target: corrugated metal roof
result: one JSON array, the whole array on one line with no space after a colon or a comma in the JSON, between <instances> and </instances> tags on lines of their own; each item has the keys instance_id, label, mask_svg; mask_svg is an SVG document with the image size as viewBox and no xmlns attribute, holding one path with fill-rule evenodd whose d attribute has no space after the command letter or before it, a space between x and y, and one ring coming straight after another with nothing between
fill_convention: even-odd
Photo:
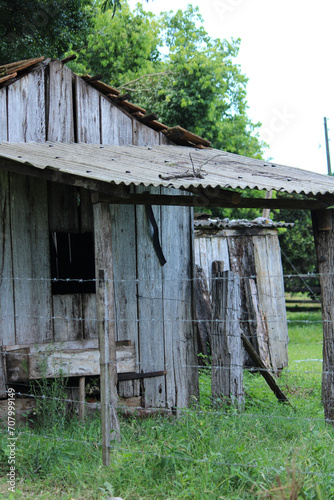
<instances>
[{"instance_id":1,"label":"corrugated metal roof","mask_svg":"<svg viewBox=\"0 0 334 500\"><path fill-rule=\"evenodd\" d=\"M264 228L268 229L285 227L283 228L290 228L295 225L292 223L275 222L270 219L268 219L261 217L259 217L251 221L244 219L234 219L230 220L229 218L222 219L218 219L196 220L194 222L194 229L208 230L227 229L256 228Z\"/></svg>"},{"instance_id":2,"label":"corrugated metal roof","mask_svg":"<svg viewBox=\"0 0 334 500\"><path fill-rule=\"evenodd\" d=\"M198 149L181 146L117 146L86 144L50 143L10 143L2 142L0 146L0 158L6 158L41 169L49 168L87 178L116 184L172 187L179 189L196 187L211 188L242 188L261 189L310 194L334 194L334 177L318 174L303 170L245 157L213 149Z\"/></svg>"}]
</instances>

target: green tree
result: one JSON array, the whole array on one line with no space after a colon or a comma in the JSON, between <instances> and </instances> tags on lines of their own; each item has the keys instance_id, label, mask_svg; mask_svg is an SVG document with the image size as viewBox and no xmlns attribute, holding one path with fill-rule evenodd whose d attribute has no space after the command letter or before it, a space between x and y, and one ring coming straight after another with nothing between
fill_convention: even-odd
<instances>
[{"instance_id":1,"label":"green tree","mask_svg":"<svg viewBox=\"0 0 334 500\"><path fill-rule=\"evenodd\" d=\"M249 156L260 157L264 146L255 131L261 125L252 123L247 114L246 90L247 80L233 60L238 54L240 40L229 41L211 38L202 26L202 19L197 8L189 6L186 11L163 13L159 19L162 38L167 55L161 56L155 75L148 75L122 86L126 90L130 90L138 102L146 108L157 112L161 120L170 125L179 125L211 140L214 147Z\"/></svg>"},{"instance_id":2,"label":"green tree","mask_svg":"<svg viewBox=\"0 0 334 500\"><path fill-rule=\"evenodd\" d=\"M0 4L0 30L1 34L0 47L0 65L15 61L44 55L48 57L61 57L71 44L77 45L83 44L91 27L95 9L93 0L2 0Z\"/></svg>"},{"instance_id":3,"label":"green tree","mask_svg":"<svg viewBox=\"0 0 334 500\"><path fill-rule=\"evenodd\" d=\"M82 73L101 74L105 81L125 92L130 92L132 100L149 110L157 113L160 120L171 126L179 125L211 140L214 147L249 156L260 157L264 146L256 133L260 124L253 124L247 115L246 87L247 80L234 60L238 53L240 40L226 40L212 39L201 25L202 19L197 8L189 6L185 11L163 13L158 17L144 11L139 3L132 13L126 1L122 0L120 8L113 17L113 10L99 11L95 17L93 29L87 40L86 45L77 51L78 59L71 66L74 71Z\"/></svg>"},{"instance_id":4,"label":"green tree","mask_svg":"<svg viewBox=\"0 0 334 500\"><path fill-rule=\"evenodd\" d=\"M118 87L122 83L150 72L154 72L159 63L160 56L158 48L160 42L158 22L153 14L145 12L139 3L132 13L126 1L120 0L120 10L108 9L104 10L99 8L95 16L92 31L88 36L85 44L76 51L72 49L69 53L75 53L78 57L70 66L74 72L81 73L97 74L102 75L102 80Z\"/></svg>"}]
</instances>

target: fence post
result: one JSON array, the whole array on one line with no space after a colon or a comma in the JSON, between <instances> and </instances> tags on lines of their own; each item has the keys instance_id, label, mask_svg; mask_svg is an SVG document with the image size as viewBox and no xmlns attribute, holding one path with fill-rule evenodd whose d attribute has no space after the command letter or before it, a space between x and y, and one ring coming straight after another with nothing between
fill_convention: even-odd
<instances>
[{"instance_id":1,"label":"fence post","mask_svg":"<svg viewBox=\"0 0 334 500\"><path fill-rule=\"evenodd\" d=\"M334 303L333 299L334 281L334 209L312 211L312 219L318 265L322 307L323 333L323 363L322 386L322 396L324 407L325 419L334 422L334 379L333 375L334 367L334 325L333 321L334 315Z\"/></svg>"},{"instance_id":2,"label":"fence post","mask_svg":"<svg viewBox=\"0 0 334 500\"><path fill-rule=\"evenodd\" d=\"M117 370L116 361L115 306L113 275L111 216L108 202L99 202L97 196L93 197L94 217L95 263L97 283L96 294L98 328L100 357L100 387L101 409L102 454L103 464L110 465L110 439L120 440L120 428L117 413Z\"/></svg>"},{"instance_id":3,"label":"fence post","mask_svg":"<svg viewBox=\"0 0 334 500\"><path fill-rule=\"evenodd\" d=\"M240 277L230 271L223 271L223 262L215 261L212 265L212 294L213 314L212 337L212 378L211 391L212 397L222 397L228 401L237 404L238 408L242 408L244 403L243 384L243 360L241 336L241 332L239 323L240 307Z\"/></svg>"}]
</instances>

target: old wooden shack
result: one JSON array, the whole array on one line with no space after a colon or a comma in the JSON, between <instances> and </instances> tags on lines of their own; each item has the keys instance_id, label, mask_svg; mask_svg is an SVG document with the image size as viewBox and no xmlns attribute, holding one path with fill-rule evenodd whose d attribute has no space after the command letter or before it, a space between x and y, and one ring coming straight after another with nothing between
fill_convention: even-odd
<instances>
[{"instance_id":1,"label":"old wooden shack","mask_svg":"<svg viewBox=\"0 0 334 500\"><path fill-rule=\"evenodd\" d=\"M241 309L240 313L241 327L244 334L253 341L255 348L261 352L261 358L276 372L288 366L288 332L285 302L283 273L278 236L278 227L291 227L291 224L277 223L263 218L259 218L253 221L241 220L198 219L194 221L195 233L194 247L195 251L195 263L204 273L207 291L211 295L212 283L212 268L213 262L218 261L223 263L225 271L230 270L239 275L241 290ZM210 337L210 328L206 336ZM211 322L206 322L209 327Z\"/></svg>"},{"instance_id":2,"label":"old wooden shack","mask_svg":"<svg viewBox=\"0 0 334 500\"><path fill-rule=\"evenodd\" d=\"M3 349L0 371L0 389L3 397L8 382L7 358L32 360L45 345L63 342L65 354L78 350L83 354L79 362L84 361L88 349L96 350L96 336L107 341L100 346L100 372L116 365L115 339L134 350L135 364L134 380L119 379L119 393L130 398L140 395L145 406L185 406L198 391L196 344L193 326L193 271L194 267L192 207L292 208L312 211L323 305L324 333L323 397L326 418L334 421L334 328L332 319L334 315L334 211L334 178L209 148L210 142L177 127L169 128L157 121L157 117L132 104L115 89L88 75L84 78L76 76L61 61L33 60L0 67L0 267L0 332ZM244 188L300 194L300 198L274 199L244 197L236 190ZM12 367L14 376L21 367L14 363ZM84 374L88 364L83 362L79 368Z\"/></svg>"},{"instance_id":3,"label":"old wooden shack","mask_svg":"<svg viewBox=\"0 0 334 500\"><path fill-rule=\"evenodd\" d=\"M104 144L141 146L166 144L170 142L162 130L172 137L174 132L145 114L145 110L124 100L115 89L99 82L76 76L61 61L22 61L8 69L10 78L4 76L0 82L0 140L12 143L41 143L56 158L64 156L56 150L60 143L96 144L97 151L90 145L84 169L86 180L80 179L80 173L72 169L63 175L63 168L50 169L51 177L45 175L45 170L33 167L25 162L18 169L2 157L0 173L0 269L0 340L4 353L0 374L2 395L5 382L18 384L39 377L38 365L45 347L49 345L46 376L52 376L61 368L72 377L95 375L99 373L99 364L94 253L94 218L91 190L121 195L125 184L133 186L132 193L168 194L168 188L142 186L141 157L122 171L125 182L114 191L109 179L94 180L89 157L102 153ZM119 383L119 395L125 399L137 398L133 404L146 407L186 406L198 390L196 351L191 322L192 308L192 212L190 207L153 207L150 212L143 206L112 204L110 208L115 295L116 339L118 343L118 372L122 372ZM159 238L165 265L153 246ZM127 380L123 372L137 372L137 380ZM159 229L159 236L152 240L151 230ZM177 130L181 140L187 143L182 130ZM69 146L72 159L76 158L76 152ZM29 374L23 372L29 361Z\"/></svg>"}]
</instances>

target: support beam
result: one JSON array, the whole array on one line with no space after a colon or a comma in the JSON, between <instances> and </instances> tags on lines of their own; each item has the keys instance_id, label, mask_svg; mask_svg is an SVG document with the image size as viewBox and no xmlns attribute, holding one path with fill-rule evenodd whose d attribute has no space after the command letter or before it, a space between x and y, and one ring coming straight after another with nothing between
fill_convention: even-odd
<instances>
[{"instance_id":1,"label":"support beam","mask_svg":"<svg viewBox=\"0 0 334 500\"><path fill-rule=\"evenodd\" d=\"M103 202L94 204L94 225L95 247L95 263L97 283L96 297L97 303L97 311L100 357L100 383L101 407L102 452L103 464L110 465L110 439L120 440L120 428L116 410L117 406L117 380L116 357L115 312L115 302L113 276L112 241L112 226L110 209L108 203Z\"/></svg>"},{"instance_id":2,"label":"support beam","mask_svg":"<svg viewBox=\"0 0 334 500\"><path fill-rule=\"evenodd\" d=\"M98 193L93 193L93 202L100 201L116 204L129 204L140 205L173 206L206 207L205 208L219 207L222 208L255 208L282 209L315 210L324 208L327 206L325 202L313 199L298 200L286 199L245 198L241 198L238 203L236 198L232 201L231 195L223 192L220 196L213 197L204 199L202 194L194 196L180 195L165 195L144 193L136 194L131 194L128 198L115 197Z\"/></svg>"},{"instance_id":3,"label":"support beam","mask_svg":"<svg viewBox=\"0 0 334 500\"><path fill-rule=\"evenodd\" d=\"M322 396L324 407L325 419L334 423L334 323L334 303L333 299L334 283L334 209L329 210L320 210L312 213L312 218L316 250L322 301L323 339L323 364L322 387Z\"/></svg>"}]
</instances>

